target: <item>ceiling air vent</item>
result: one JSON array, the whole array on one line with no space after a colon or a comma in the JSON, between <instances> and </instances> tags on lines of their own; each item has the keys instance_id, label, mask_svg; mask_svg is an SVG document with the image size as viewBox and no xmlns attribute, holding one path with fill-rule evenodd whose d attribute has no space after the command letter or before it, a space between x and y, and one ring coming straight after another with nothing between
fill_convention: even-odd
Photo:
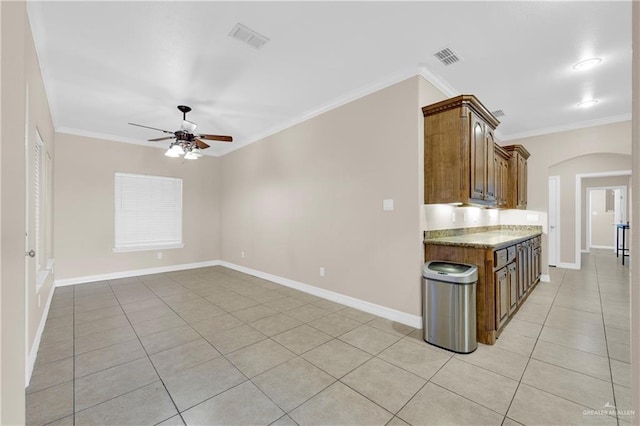
<instances>
[{"instance_id":1,"label":"ceiling air vent","mask_svg":"<svg viewBox=\"0 0 640 426\"><path fill-rule=\"evenodd\" d=\"M462 58L455 52L451 48L447 47L443 49L434 53L434 55L443 65L448 66L460 61Z\"/></svg>"},{"instance_id":2,"label":"ceiling air vent","mask_svg":"<svg viewBox=\"0 0 640 426\"><path fill-rule=\"evenodd\" d=\"M243 42L252 47L256 49L262 48L269 40L267 37L263 36L247 27L239 23L232 27L234 28L230 31L229 36Z\"/></svg>"},{"instance_id":3,"label":"ceiling air vent","mask_svg":"<svg viewBox=\"0 0 640 426\"><path fill-rule=\"evenodd\" d=\"M490 113L496 117L500 117L505 115L505 113L501 110L495 110Z\"/></svg>"}]
</instances>

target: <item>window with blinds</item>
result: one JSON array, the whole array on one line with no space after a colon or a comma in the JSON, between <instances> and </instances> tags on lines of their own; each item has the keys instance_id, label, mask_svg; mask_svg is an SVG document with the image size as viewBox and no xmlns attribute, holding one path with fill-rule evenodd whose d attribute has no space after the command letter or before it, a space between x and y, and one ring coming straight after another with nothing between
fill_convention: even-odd
<instances>
[{"instance_id":1,"label":"window with blinds","mask_svg":"<svg viewBox=\"0 0 640 426\"><path fill-rule=\"evenodd\" d=\"M150 250L162 248L180 248L184 246L182 242L182 179L178 178L119 173L115 173L115 252Z\"/></svg>"}]
</instances>

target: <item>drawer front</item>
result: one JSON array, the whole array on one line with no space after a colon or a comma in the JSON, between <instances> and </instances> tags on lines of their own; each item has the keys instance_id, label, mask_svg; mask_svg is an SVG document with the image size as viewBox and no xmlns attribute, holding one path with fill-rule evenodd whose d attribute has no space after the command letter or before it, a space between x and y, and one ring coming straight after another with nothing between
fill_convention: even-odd
<instances>
[{"instance_id":1,"label":"drawer front","mask_svg":"<svg viewBox=\"0 0 640 426\"><path fill-rule=\"evenodd\" d=\"M494 267L496 268L500 268L505 265L507 264L508 255L507 250L508 249L502 249L494 252Z\"/></svg>"},{"instance_id":2,"label":"drawer front","mask_svg":"<svg viewBox=\"0 0 640 426\"><path fill-rule=\"evenodd\" d=\"M511 246L506 249L507 251L507 263L510 263L516 259L516 246Z\"/></svg>"}]
</instances>

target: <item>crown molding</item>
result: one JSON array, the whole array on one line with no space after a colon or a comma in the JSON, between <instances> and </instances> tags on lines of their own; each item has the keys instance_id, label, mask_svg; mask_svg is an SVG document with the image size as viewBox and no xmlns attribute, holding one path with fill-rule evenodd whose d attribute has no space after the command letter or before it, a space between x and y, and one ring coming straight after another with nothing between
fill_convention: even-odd
<instances>
[{"instance_id":1,"label":"crown molding","mask_svg":"<svg viewBox=\"0 0 640 426\"><path fill-rule=\"evenodd\" d=\"M134 138L130 138L109 134L97 132L93 132L79 129L62 126L55 129L55 133L59 133L90 138L115 142L131 144L157 149L166 150L167 146L139 140ZM220 154L203 152L203 155L214 157L219 157Z\"/></svg>"},{"instance_id":2,"label":"crown molding","mask_svg":"<svg viewBox=\"0 0 640 426\"><path fill-rule=\"evenodd\" d=\"M377 81L370 85L364 86L338 98L326 103L315 109L304 113L279 125L272 127L268 130L238 141L231 146L223 148L218 152L203 152L203 154L214 157L220 157L271 136L327 112L408 79L420 75L449 97L451 93L458 93L442 79L429 71L425 66L417 69L412 68L396 74L388 78ZM117 142L133 144L156 148L164 148L137 139L90 131L62 126L56 128L56 132Z\"/></svg>"},{"instance_id":3,"label":"crown molding","mask_svg":"<svg viewBox=\"0 0 640 426\"><path fill-rule=\"evenodd\" d=\"M55 129L56 133L66 134L91 138L116 142L132 144L161 149L166 147L154 145L148 142L139 140L138 139L119 136L105 133L95 132L74 128L62 126Z\"/></svg>"},{"instance_id":4,"label":"crown molding","mask_svg":"<svg viewBox=\"0 0 640 426\"><path fill-rule=\"evenodd\" d=\"M344 95L330 101L310 111L304 113L279 125L273 127L263 132L253 135L238 143L223 149L219 154L222 156L264 139L322 114L381 90L408 79L414 77L419 74L419 70L414 68L397 73L390 77L379 80L369 85L361 87Z\"/></svg>"},{"instance_id":5,"label":"crown molding","mask_svg":"<svg viewBox=\"0 0 640 426\"><path fill-rule=\"evenodd\" d=\"M501 133L497 135L500 141L506 141L519 139L536 136L562 132L581 129L631 120L631 113L624 114L597 119L573 123L565 125L551 127L505 135Z\"/></svg>"},{"instance_id":6,"label":"crown molding","mask_svg":"<svg viewBox=\"0 0 640 426\"><path fill-rule=\"evenodd\" d=\"M426 65L422 65L418 70L418 74L424 78L428 81L435 87L448 97L454 97L462 94L452 86L445 80L440 76L429 69Z\"/></svg>"}]
</instances>

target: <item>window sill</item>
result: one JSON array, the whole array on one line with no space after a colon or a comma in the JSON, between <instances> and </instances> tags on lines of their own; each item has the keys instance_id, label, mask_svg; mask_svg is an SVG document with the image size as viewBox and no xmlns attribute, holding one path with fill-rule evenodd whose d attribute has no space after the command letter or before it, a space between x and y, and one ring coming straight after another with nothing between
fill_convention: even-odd
<instances>
[{"instance_id":1,"label":"window sill","mask_svg":"<svg viewBox=\"0 0 640 426\"><path fill-rule=\"evenodd\" d=\"M171 249L184 248L184 243L176 243L174 244L164 244L144 246L130 247L117 247L112 249L114 253L138 252L145 251L153 251L158 250Z\"/></svg>"}]
</instances>

